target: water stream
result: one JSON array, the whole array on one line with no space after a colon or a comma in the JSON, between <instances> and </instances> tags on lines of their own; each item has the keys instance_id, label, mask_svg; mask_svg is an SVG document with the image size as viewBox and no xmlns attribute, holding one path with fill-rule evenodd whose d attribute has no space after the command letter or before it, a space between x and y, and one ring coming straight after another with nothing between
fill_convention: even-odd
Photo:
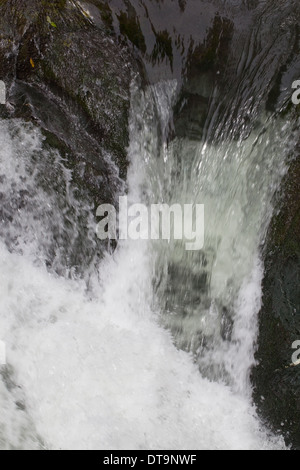
<instances>
[{"instance_id":1,"label":"water stream","mask_svg":"<svg viewBox=\"0 0 300 470\"><path fill-rule=\"evenodd\" d=\"M202 251L187 252L181 242L122 240L113 254L107 254L99 265L92 258L84 276L78 276L64 268L69 257L85 246L91 252L95 247L95 224L93 210L70 189L71 175L58 152L45 151L41 132L31 124L18 120L0 121L0 190L2 205L0 231L1 235L0 330L7 352L7 365L1 368L0 395L2 406L0 421L0 448L92 449L284 449L283 439L271 436L261 424L252 405L249 371L253 362L263 270L260 249L272 211L272 198L285 171L291 141L288 123L265 116L245 141L229 138L226 128L216 144L209 138L202 142L176 138L169 142L167 129L172 118L172 106L177 87L176 81L172 80L149 86L144 93L133 82L130 124L128 195L131 202L158 203L205 203L205 245ZM46 169L51 167L58 186L50 188Z\"/></svg>"}]
</instances>

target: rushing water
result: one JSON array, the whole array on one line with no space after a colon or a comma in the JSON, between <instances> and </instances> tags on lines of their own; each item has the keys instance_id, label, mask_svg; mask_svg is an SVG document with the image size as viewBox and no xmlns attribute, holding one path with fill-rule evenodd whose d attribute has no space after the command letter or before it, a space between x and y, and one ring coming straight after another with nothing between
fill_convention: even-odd
<instances>
[{"instance_id":1,"label":"rushing water","mask_svg":"<svg viewBox=\"0 0 300 470\"><path fill-rule=\"evenodd\" d=\"M131 202L204 203L206 212L204 250L188 253L180 242L122 241L113 255L107 255L98 267L91 258L88 275L79 278L65 268L74 253L86 246L96 250L93 215L89 206L76 198L70 187L72 176L58 153L44 150L42 136L37 128L19 120L0 121L1 148L0 153L1 233L0 332L7 349L7 365L1 367L0 394L1 401L0 448L101 449L271 449L284 448L283 439L271 436L261 425L251 402L249 370L253 362L257 315L260 305L263 268L258 251L272 212L272 197L285 171L285 157L289 153L288 123L266 117L259 128L243 142L227 138L225 131L222 143L202 142L180 139L167 143L167 132L177 82L171 81L148 88L144 94L133 84L130 130L128 189ZM48 179L54 175L57 185L52 190ZM51 166L51 175L45 170Z\"/></svg>"}]
</instances>

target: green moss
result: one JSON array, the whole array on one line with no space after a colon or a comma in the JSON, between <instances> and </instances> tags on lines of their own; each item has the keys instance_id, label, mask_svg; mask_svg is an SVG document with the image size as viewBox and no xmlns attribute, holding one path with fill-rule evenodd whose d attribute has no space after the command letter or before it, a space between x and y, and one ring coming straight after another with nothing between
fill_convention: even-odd
<instances>
[{"instance_id":1,"label":"green moss","mask_svg":"<svg viewBox=\"0 0 300 470\"><path fill-rule=\"evenodd\" d=\"M167 30L162 31L157 33L153 28L154 33L156 37L156 43L152 52L151 57L153 64L160 62L166 58L168 58L172 69L173 67L173 52L172 39Z\"/></svg>"},{"instance_id":2,"label":"green moss","mask_svg":"<svg viewBox=\"0 0 300 470\"><path fill-rule=\"evenodd\" d=\"M97 5L101 15L102 20L107 27L112 33L113 30L113 19L112 12L107 2L97 2Z\"/></svg>"},{"instance_id":3,"label":"green moss","mask_svg":"<svg viewBox=\"0 0 300 470\"><path fill-rule=\"evenodd\" d=\"M129 13L121 12L118 18L120 25L120 30L121 34L127 37L131 43L135 45L141 52L146 53L146 46L145 39L142 32L138 19L134 13Z\"/></svg>"},{"instance_id":4,"label":"green moss","mask_svg":"<svg viewBox=\"0 0 300 470\"><path fill-rule=\"evenodd\" d=\"M213 23L208 32L208 34L204 44L195 45L194 41L191 41L188 55L186 75L188 77L194 74L198 74L200 72L206 72L210 70L222 70L226 65L229 52L229 48L233 33L234 27L233 23L228 18L222 18L217 14L214 19Z\"/></svg>"},{"instance_id":5,"label":"green moss","mask_svg":"<svg viewBox=\"0 0 300 470\"><path fill-rule=\"evenodd\" d=\"M184 12L186 7L187 0L178 0L179 6L181 11Z\"/></svg>"},{"instance_id":6,"label":"green moss","mask_svg":"<svg viewBox=\"0 0 300 470\"><path fill-rule=\"evenodd\" d=\"M53 0L55 1L42 0L41 2L46 11L58 11L66 7L67 0Z\"/></svg>"}]
</instances>

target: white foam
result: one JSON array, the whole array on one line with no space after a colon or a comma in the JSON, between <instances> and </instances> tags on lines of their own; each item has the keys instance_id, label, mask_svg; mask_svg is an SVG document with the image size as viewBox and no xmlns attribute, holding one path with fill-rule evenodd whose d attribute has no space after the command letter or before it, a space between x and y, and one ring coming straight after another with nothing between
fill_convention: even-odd
<instances>
[{"instance_id":1,"label":"white foam","mask_svg":"<svg viewBox=\"0 0 300 470\"><path fill-rule=\"evenodd\" d=\"M92 280L94 297L87 293L85 283L80 280L68 280L48 272L42 264L37 265L31 248L20 253L10 252L1 240L0 245L0 337L6 344L8 365L0 382L0 399L3 412L0 417L0 448L98 449L275 449L284 447L283 440L272 437L262 428L249 399L237 386L235 390L221 383L214 383L202 378L190 355L175 348L169 333L158 325L158 313L152 310L153 253L150 244L127 241L120 245L114 255L105 259L99 269L100 280L96 273ZM154 131L153 116L142 123L152 131L137 137L131 121L131 152L132 162L129 178L131 200L138 199L143 191L144 165L138 158L148 159L156 153L157 137ZM253 339L241 335L244 323L251 320L255 314L259 275L254 275L252 284L245 281L245 288L240 298L241 312L240 329L237 325L236 339L247 347ZM5 160L14 158L15 139L20 136L4 136L0 127L3 143L1 156L3 165L8 164ZM249 363L244 364L241 371L233 361L238 383L244 383ZM42 144L37 134L32 141L33 151ZM137 114L136 119L143 120L143 116Z\"/></svg>"},{"instance_id":2,"label":"white foam","mask_svg":"<svg viewBox=\"0 0 300 470\"><path fill-rule=\"evenodd\" d=\"M47 448L81 449L245 449L276 447L281 444L271 443L263 432L252 408L244 398L231 392L226 386L202 379L188 354L175 349L168 334L155 323L146 294L150 281L147 254L143 247L137 249L136 244L122 248L112 260L108 261L104 272L105 286L98 299L90 301L85 296L84 285L63 279L55 278L44 270L31 265L30 260L15 254L10 254L1 243L0 254L2 259L0 302L0 330L7 343L9 364L14 368L14 381L22 387L29 415L34 423L37 434L41 436ZM1 421L12 423L18 413L12 406L9 414L1 415ZM13 444L17 445L14 434L11 438Z\"/></svg>"}]
</instances>

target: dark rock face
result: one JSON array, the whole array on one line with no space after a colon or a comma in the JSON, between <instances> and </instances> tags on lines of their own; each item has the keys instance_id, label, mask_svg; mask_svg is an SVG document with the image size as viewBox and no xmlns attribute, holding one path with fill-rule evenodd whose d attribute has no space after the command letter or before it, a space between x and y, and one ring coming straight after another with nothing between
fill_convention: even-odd
<instances>
[{"instance_id":1,"label":"dark rock face","mask_svg":"<svg viewBox=\"0 0 300 470\"><path fill-rule=\"evenodd\" d=\"M104 23L101 27L95 27L75 2L58 1L54 2L8 0L2 2L0 8L0 29L1 33L0 62L0 76L7 82L9 90L8 100L13 106L12 115L34 119L38 123L52 143L56 142L59 147L69 154L69 160L76 173L79 164L84 181L93 193L97 201L110 201L122 184L120 180L126 177L126 149L128 145L128 115L130 103L129 89L134 69L134 64L124 47L120 47L106 31ZM99 180L103 183L99 192Z\"/></svg>"},{"instance_id":2,"label":"dark rock face","mask_svg":"<svg viewBox=\"0 0 300 470\"><path fill-rule=\"evenodd\" d=\"M209 112L213 99L214 92L218 87L222 88L221 78L225 69L226 62L230 55L230 48L234 33L234 24L232 20L220 16L217 12L211 26L208 31L205 42L197 44L191 42L185 66L183 84L175 111L175 128L177 136L198 140L202 138Z\"/></svg>"},{"instance_id":3,"label":"dark rock face","mask_svg":"<svg viewBox=\"0 0 300 470\"><path fill-rule=\"evenodd\" d=\"M300 449L300 366L290 366L292 362L292 354L296 351L291 347L295 341L300 340L300 291L299 287L300 277L300 203L299 199L300 181L300 157L298 152L298 157L292 164L283 184L281 196L280 210L274 217L269 231L268 240L265 248L266 256L266 272L263 285L263 307L260 313L260 330L256 358L259 364L253 369L254 398L262 417L271 425L274 431L285 434L287 443L296 449Z\"/></svg>"},{"instance_id":4,"label":"dark rock face","mask_svg":"<svg viewBox=\"0 0 300 470\"><path fill-rule=\"evenodd\" d=\"M89 213L95 215L95 207L102 203L112 203L124 190L127 170L128 122L130 103L130 86L132 78L137 72L137 66L124 44L120 46L103 21L95 25L77 2L28 0L2 0L0 4L0 79L5 81L7 88L7 106L0 109L0 116L6 118L22 118L40 129L44 136L43 148L47 150L58 149L67 169L72 171L72 190L78 201L90 208ZM52 168L53 163L50 159L48 163L40 161L40 181L36 183L45 189L47 178L49 192L61 192L60 200L65 199L65 207L60 208L67 220L54 226L49 220L50 231L54 234L50 247L45 248L45 262L59 273L64 273L76 266L76 273L83 272L94 257L100 256L107 246L90 235L87 229L89 215L86 209L84 214L78 215L65 195L65 189L56 187L55 176L57 169ZM15 202L19 207L30 204L29 198L19 195ZM61 251L60 258L65 260L65 266L55 266L56 251ZM8 199L5 212L14 213Z\"/></svg>"},{"instance_id":5,"label":"dark rock face","mask_svg":"<svg viewBox=\"0 0 300 470\"><path fill-rule=\"evenodd\" d=\"M299 288L300 270L300 204L299 199L300 175L299 137L298 144L291 151L291 161L289 170L276 197L274 213L263 248L263 256L265 264L265 275L263 283L263 306L259 315L259 332L256 357L257 363L252 372L252 380L254 387L253 397L263 421L275 431L285 436L287 444L296 449L300 449L300 366L291 367L294 350L292 346L296 340L300 340L300 292ZM292 28L287 29L282 39L290 44L281 60L276 60L276 68L265 106L267 111L281 115L285 119L290 119L291 140L295 137L296 142L299 135L299 107L292 105L291 95L287 101L283 99L284 90L291 89L291 85L300 75L299 50L299 31L295 21L296 17L299 13L299 4L292 2L285 4L286 12L282 9L278 9L276 15L273 15L272 21L280 26L279 31L288 23L294 25L294 38L290 36ZM267 37L274 34L270 29Z\"/></svg>"}]
</instances>

